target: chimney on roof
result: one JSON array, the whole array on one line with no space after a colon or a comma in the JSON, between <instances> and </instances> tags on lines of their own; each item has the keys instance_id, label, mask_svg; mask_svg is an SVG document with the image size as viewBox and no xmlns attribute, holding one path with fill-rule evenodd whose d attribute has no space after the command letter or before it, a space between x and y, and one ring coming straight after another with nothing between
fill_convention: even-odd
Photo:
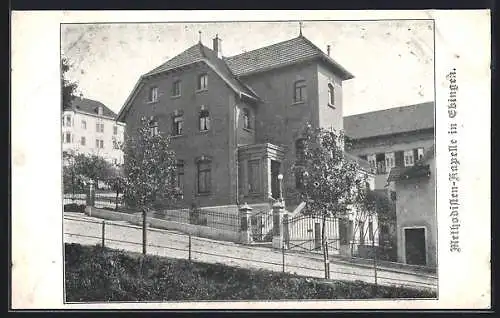
<instances>
[{"instance_id":1,"label":"chimney on roof","mask_svg":"<svg viewBox=\"0 0 500 318\"><path fill-rule=\"evenodd\" d=\"M327 45L327 55L330 56L330 50L331 46L329 45Z\"/></svg>"},{"instance_id":2,"label":"chimney on roof","mask_svg":"<svg viewBox=\"0 0 500 318\"><path fill-rule=\"evenodd\" d=\"M218 58L222 58L222 51L221 44L222 40L218 37L218 34L216 34L216 36L213 40L213 49L215 53L216 53Z\"/></svg>"}]
</instances>

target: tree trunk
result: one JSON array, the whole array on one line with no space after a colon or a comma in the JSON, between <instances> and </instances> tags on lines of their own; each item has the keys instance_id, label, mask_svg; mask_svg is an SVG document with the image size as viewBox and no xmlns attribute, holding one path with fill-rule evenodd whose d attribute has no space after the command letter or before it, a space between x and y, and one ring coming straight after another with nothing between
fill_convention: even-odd
<instances>
[{"instance_id":1,"label":"tree trunk","mask_svg":"<svg viewBox=\"0 0 500 318\"><path fill-rule=\"evenodd\" d=\"M115 203L115 211L119 210L118 209L118 205L119 193L119 188L117 184L116 194Z\"/></svg>"},{"instance_id":2,"label":"tree trunk","mask_svg":"<svg viewBox=\"0 0 500 318\"><path fill-rule=\"evenodd\" d=\"M147 215L146 208L143 208L142 211L142 224L143 244L143 248L142 250L144 255L146 254L147 236L147 230L146 221Z\"/></svg>"},{"instance_id":3,"label":"tree trunk","mask_svg":"<svg viewBox=\"0 0 500 318\"><path fill-rule=\"evenodd\" d=\"M326 237L325 229L326 225L326 215L327 214L323 215L322 224L322 243L323 255L325 270L325 278L329 277L328 276L327 259L326 243L325 245Z\"/></svg>"}]
</instances>

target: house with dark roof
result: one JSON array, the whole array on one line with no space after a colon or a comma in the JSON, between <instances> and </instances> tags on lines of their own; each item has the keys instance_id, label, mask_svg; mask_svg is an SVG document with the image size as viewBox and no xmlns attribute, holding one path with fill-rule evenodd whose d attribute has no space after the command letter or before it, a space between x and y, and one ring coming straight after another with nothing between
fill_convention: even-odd
<instances>
[{"instance_id":1,"label":"house with dark roof","mask_svg":"<svg viewBox=\"0 0 500 318\"><path fill-rule=\"evenodd\" d=\"M344 127L346 136L351 140L351 145L349 152L367 161L376 172L375 189L386 189L390 191L394 189L386 178L393 167L412 167L415 162L423 157L424 153L434 145L434 115L435 107L433 102L404 106L349 116L344 117Z\"/></svg>"},{"instance_id":2,"label":"house with dark roof","mask_svg":"<svg viewBox=\"0 0 500 318\"><path fill-rule=\"evenodd\" d=\"M62 147L63 151L73 151L79 153L94 154L102 157L114 164L123 164L123 152L117 148L113 140L123 141L124 128L125 124L116 120L117 115L103 103L86 98L77 98L72 101L71 107L64 110L62 120Z\"/></svg>"},{"instance_id":3,"label":"house with dark roof","mask_svg":"<svg viewBox=\"0 0 500 318\"><path fill-rule=\"evenodd\" d=\"M393 182L396 196L397 251L398 262L416 265L422 265L432 267L437 267L437 236L436 193L436 182L435 149L433 144L425 153L414 165L406 167L396 167L391 169L388 179L389 182Z\"/></svg>"},{"instance_id":4,"label":"house with dark roof","mask_svg":"<svg viewBox=\"0 0 500 318\"><path fill-rule=\"evenodd\" d=\"M126 122L126 133L133 133L144 117L149 118L153 127L172 136L172 144L178 158L178 184L183 193L181 206L188 207L195 203L202 207L223 206L237 207L240 203L269 205L270 200L279 196L279 175L284 175L282 187L288 211L292 211L300 204L288 197L288 189L296 189L297 182L291 168L295 161L301 131L307 122L317 127L333 128L339 130L343 129L342 83L355 77L301 33L295 38L233 56L223 56L220 37L213 38L213 48L208 48L200 41L159 66L141 76L120 111L116 120ZM350 157L363 163L369 174L371 169L360 157Z\"/></svg>"}]
</instances>

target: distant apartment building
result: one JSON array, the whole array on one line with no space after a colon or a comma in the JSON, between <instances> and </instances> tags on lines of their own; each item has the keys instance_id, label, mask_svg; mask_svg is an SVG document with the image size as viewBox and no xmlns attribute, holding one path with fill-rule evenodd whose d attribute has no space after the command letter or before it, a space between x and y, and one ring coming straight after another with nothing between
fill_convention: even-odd
<instances>
[{"instance_id":1,"label":"distant apartment building","mask_svg":"<svg viewBox=\"0 0 500 318\"><path fill-rule=\"evenodd\" d=\"M375 180L375 189L382 190L394 191L394 184L386 182L390 171L393 167L409 167L414 165L434 143L434 102L429 102L420 104L405 106L344 117L344 125L345 133L352 141L352 148L349 152L367 161L376 173Z\"/></svg>"},{"instance_id":2,"label":"distant apartment building","mask_svg":"<svg viewBox=\"0 0 500 318\"><path fill-rule=\"evenodd\" d=\"M116 121L116 114L100 102L85 98L75 98L72 103L71 108L65 109L62 118L62 151L73 151L77 153L94 154L102 157L112 164L123 164L123 153L116 145L113 141L116 140L122 143L124 136L125 124Z\"/></svg>"}]
</instances>

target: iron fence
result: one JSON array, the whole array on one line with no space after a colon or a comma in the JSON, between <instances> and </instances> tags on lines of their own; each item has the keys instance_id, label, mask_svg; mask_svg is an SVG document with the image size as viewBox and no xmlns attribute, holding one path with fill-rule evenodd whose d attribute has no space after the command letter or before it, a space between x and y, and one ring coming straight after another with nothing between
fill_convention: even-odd
<instances>
[{"instance_id":1,"label":"iron fence","mask_svg":"<svg viewBox=\"0 0 500 318\"><path fill-rule=\"evenodd\" d=\"M241 266L251 268L265 268L269 270L286 272L302 276L349 280L361 280L378 284L433 289L437 288L437 277L430 275L406 275L410 278L404 278L399 275L389 276L390 273L379 269L372 272L368 269L355 271L345 266L328 266L328 275L325 277L325 267L321 258L308 256L290 251L284 248L277 250L269 249L265 253L252 247L202 239L190 235L163 230L147 228L148 242L141 241L141 227L127 224L118 224L111 221L103 221L65 216L65 242L92 245L97 244L111 248L139 252L142 247L146 246L142 251L151 254L214 263L221 263L231 266ZM68 226L74 231L67 231ZM240 252L234 253L235 247ZM67 223L75 223L70 227Z\"/></svg>"}]
</instances>

